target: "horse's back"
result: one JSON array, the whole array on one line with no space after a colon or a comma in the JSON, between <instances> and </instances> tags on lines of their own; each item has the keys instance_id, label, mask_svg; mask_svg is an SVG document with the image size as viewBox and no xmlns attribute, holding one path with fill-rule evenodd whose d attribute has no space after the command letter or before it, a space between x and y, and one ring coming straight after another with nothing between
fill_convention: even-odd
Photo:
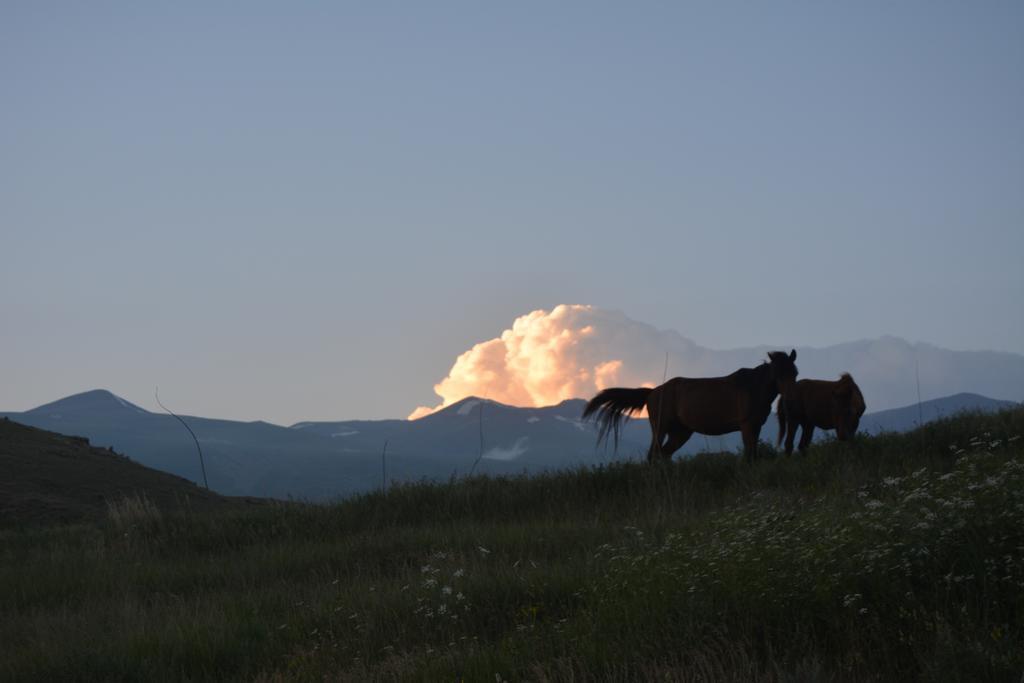
<instances>
[{"instance_id":1,"label":"horse's back","mask_svg":"<svg viewBox=\"0 0 1024 683\"><path fill-rule=\"evenodd\" d=\"M729 375L725 377L699 378L676 377L663 385L667 390L665 396L660 398L669 402L674 417L688 429L702 434L717 435L738 431L742 422L747 419L749 408L741 387L734 382ZM651 396L652 403L660 397Z\"/></svg>"},{"instance_id":2,"label":"horse's back","mask_svg":"<svg viewBox=\"0 0 1024 683\"><path fill-rule=\"evenodd\" d=\"M795 383L799 397L811 400L819 400L824 397L830 396L833 391L838 387L839 381L834 381L814 379L803 379Z\"/></svg>"},{"instance_id":3,"label":"horse's back","mask_svg":"<svg viewBox=\"0 0 1024 683\"><path fill-rule=\"evenodd\" d=\"M822 428L829 429L834 428L832 410L834 393L840 382L835 381L812 379L804 379L795 382L793 396L787 399L787 408L791 409L800 419L810 421Z\"/></svg>"},{"instance_id":4,"label":"horse's back","mask_svg":"<svg viewBox=\"0 0 1024 683\"><path fill-rule=\"evenodd\" d=\"M669 383L672 387L672 393L690 400L700 400L713 402L734 400L740 391L740 387L727 376L726 377L696 378L677 377L672 379Z\"/></svg>"}]
</instances>

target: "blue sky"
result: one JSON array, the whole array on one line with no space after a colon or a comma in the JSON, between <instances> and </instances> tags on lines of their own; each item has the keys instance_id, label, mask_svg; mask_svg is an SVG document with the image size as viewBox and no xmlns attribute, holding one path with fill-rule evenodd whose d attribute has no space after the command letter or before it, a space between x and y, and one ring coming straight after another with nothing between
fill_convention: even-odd
<instances>
[{"instance_id":1,"label":"blue sky","mask_svg":"<svg viewBox=\"0 0 1024 683\"><path fill-rule=\"evenodd\" d=\"M1024 351L1024 6L1019 3L336 3L7 3L0 7L0 347L0 409L24 409L75 391L105 386L149 408L155 384L167 404L183 412L269 421L398 416L436 399L431 389L461 352L502 332L518 315L564 303L593 303L718 348L766 344L819 346L889 333L952 348Z\"/></svg>"}]
</instances>

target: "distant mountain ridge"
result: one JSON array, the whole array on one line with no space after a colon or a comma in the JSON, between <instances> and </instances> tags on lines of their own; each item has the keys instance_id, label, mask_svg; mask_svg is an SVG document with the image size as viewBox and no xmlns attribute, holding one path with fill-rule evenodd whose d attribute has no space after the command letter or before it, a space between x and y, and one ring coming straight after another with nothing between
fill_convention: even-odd
<instances>
[{"instance_id":1,"label":"distant mountain ridge","mask_svg":"<svg viewBox=\"0 0 1024 683\"><path fill-rule=\"evenodd\" d=\"M515 474L644 457L651 434L646 420L630 420L625 424L617 450L607 444L597 446L594 426L579 419L586 401L574 399L540 409L515 407L471 396L419 420L362 420L327 422L300 422L288 428L263 422L243 422L183 416L200 441L211 489L229 495L326 500L380 488L384 468L389 482L441 480L470 473ZM94 445L113 448L141 464L198 482L203 481L192 437L173 417L144 409L108 391L96 389L52 402L21 413L0 413L14 421L63 434L88 437ZM991 411L1019 404L962 392L949 397L865 415L860 427L866 432L901 431L916 427L920 416L927 421L965 409ZM709 437L695 435L680 452L684 455L704 450L731 451L739 447L739 436ZM778 429L773 415L762 430L762 440L773 441Z\"/></svg>"},{"instance_id":2,"label":"distant mountain ridge","mask_svg":"<svg viewBox=\"0 0 1024 683\"><path fill-rule=\"evenodd\" d=\"M77 416L96 415L105 415L114 407L113 402L122 408L140 414L146 414L150 412L128 401L107 390L99 389L72 395L46 404L41 405L26 412L32 414L47 414L56 419L60 419L62 412L69 411Z\"/></svg>"},{"instance_id":3,"label":"distant mountain ridge","mask_svg":"<svg viewBox=\"0 0 1024 683\"><path fill-rule=\"evenodd\" d=\"M1024 355L1006 352L949 350L924 342L913 343L899 337L885 335L878 338L857 340L824 347L796 346L800 378L837 379L841 372L851 373L866 396L870 410L884 410L916 404L919 394L926 399L944 397L967 391L1001 400L1024 401ZM694 377L726 375L739 367L750 367L772 350L791 347L785 344L756 346L723 350L703 347L674 331L665 331L657 337L659 344L670 351L670 374ZM645 349L645 358L664 359L665 350ZM660 377L661 360L657 360L656 368Z\"/></svg>"},{"instance_id":4,"label":"distant mountain ridge","mask_svg":"<svg viewBox=\"0 0 1024 683\"><path fill-rule=\"evenodd\" d=\"M990 351L954 351L923 342L912 343L898 337L888 335L875 339L867 339L820 348L799 348L798 364L801 377L835 379L842 372L850 372L867 396L870 410L886 410L916 404L920 396L936 398L947 397L967 391L995 399L1016 402L1024 401L1024 356L1014 353Z\"/></svg>"}]
</instances>

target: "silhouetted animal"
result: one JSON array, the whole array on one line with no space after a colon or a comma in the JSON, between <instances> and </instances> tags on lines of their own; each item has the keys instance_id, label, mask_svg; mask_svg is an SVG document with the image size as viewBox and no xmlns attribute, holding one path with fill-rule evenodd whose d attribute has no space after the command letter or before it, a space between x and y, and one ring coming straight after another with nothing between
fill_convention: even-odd
<instances>
[{"instance_id":1,"label":"silhouetted animal","mask_svg":"<svg viewBox=\"0 0 1024 683\"><path fill-rule=\"evenodd\" d=\"M799 444L799 451L804 452L811 442L814 428L835 429L838 440L846 441L854 436L866 407L862 393L850 374L844 372L838 381L831 381L807 379L796 382L780 399L778 407L779 434L778 445L786 440L785 451L791 455L798 426L803 429Z\"/></svg>"},{"instance_id":2,"label":"silhouetted animal","mask_svg":"<svg viewBox=\"0 0 1024 683\"><path fill-rule=\"evenodd\" d=\"M738 431L742 433L745 457L749 462L756 457L758 438L762 426L771 412L771 405L780 391L794 384L798 371L795 363L796 353L794 349L790 354L780 351L769 352L769 361L755 368L742 368L725 377L703 378L674 378L655 388L610 388L602 391L589 401L583 413L583 420L595 415L599 428L598 443L612 432L617 446L619 430L623 417L646 407L652 431L652 440L647 456L649 462L661 458L667 460L695 433L717 435Z\"/></svg>"}]
</instances>

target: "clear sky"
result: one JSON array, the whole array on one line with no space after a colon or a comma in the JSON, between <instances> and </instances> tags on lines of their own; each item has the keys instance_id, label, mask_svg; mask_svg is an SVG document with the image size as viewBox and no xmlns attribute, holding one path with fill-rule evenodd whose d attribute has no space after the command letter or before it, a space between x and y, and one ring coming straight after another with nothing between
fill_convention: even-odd
<instances>
[{"instance_id":1,"label":"clear sky","mask_svg":"<svg viewBox=\"0 0 1024 683\"><path fill-rule=\"evenodd\" d=\"M166 404L183 413L275 421L405 416L414 406L437 402L432 389L462 352L501 333L518 316L565 302L610 308L710 347L825 345L887 333L957 349L1024 350L1024 4L1018 2L682 3L206 2L165 3L3 2L0 16L0 409L19 410L78 391L103 387L152 409L155 384Z\"/></svg>"}]
</instances>

